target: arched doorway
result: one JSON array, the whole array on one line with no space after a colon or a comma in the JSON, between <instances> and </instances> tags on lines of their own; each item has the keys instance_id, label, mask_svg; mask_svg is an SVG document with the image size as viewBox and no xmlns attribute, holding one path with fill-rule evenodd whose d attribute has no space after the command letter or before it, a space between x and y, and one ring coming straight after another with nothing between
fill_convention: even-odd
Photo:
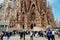
<instances>
[{"instance_id":1,"label":"arched doorway","mask_svg":"<svg viewBox=\"0 0 60 40\"><path fill-rule=\"evenodd\" d=\"M30 26L31 30L32 29L37 25L34 23L32 23Z\"/></svg>"},{"instance_id":2,"label":"arched doorway","mask_svg":"<svg viewBox=\"0 0 60 40\"><path fill-rule=\"evenodd\" d=\"M31 29L33 29L33 24L30 25Z\"/></svg>"},{"instance_id":3,"label":"arched doorway","mask_svg":"<svg viewBox=\"0 0 60 40\"><path fill-rule=\"evenodd\" d=\"M23 24L23 29L25 29L25 26Z\"/></svg>"}]
</instances>

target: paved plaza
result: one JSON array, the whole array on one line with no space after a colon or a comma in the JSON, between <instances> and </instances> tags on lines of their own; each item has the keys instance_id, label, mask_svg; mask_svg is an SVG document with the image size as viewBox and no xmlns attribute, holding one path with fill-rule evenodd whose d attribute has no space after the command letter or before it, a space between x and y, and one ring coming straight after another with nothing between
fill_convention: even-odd
<instances>
[{"instance_id":1,"label":"paved plaza","mask_svg":"<svg viewBox=\"0 0 60 40\"><path fill-rule=\"evenodd\" d=\"M18 35L14 35L16 36L12 36L8 39L7 37L3 37L3 40L20 40L20 36ZM47 38L41 37L33 37L33 40L47 40ZM31 40L29 35L26 35L25 38L25 40ZM60 40L60 38L57 37L54 39L59 40ZM22 40L23 40L23 39L22 38Z\"/></svg>"}]
</instances>

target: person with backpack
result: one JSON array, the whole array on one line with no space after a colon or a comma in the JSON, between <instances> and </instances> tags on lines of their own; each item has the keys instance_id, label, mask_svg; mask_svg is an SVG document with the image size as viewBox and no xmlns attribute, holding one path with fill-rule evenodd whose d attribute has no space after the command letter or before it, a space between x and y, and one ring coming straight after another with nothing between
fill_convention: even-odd
<instances>
[{"instance_id":1,"label":"person with backpack","mask_svg":"<svg viewBox=\"0 0 60 40\"><path fill-rule=\"evenodd\" d=\"M47 36L48 40L49 40L53 39L51 38L52 36L52 32L49 28L47 31Z\"/></svg>"}]
</instances>

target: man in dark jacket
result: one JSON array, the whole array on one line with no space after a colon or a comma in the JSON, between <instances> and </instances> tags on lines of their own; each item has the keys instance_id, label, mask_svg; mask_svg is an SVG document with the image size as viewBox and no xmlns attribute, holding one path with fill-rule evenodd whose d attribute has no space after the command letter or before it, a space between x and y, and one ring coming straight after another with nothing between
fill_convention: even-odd
<instances>
[{"instance_id":1,"label":"man in dark jacket","mask_svg":"<svg viewBox=\"0 0 60 40\"><path fill-rule=\"evenodd\" d=\"M47 35L48 40L50 40L52 35L52 31L49 29L48 28Z\"/></svg>"}]
</instances>

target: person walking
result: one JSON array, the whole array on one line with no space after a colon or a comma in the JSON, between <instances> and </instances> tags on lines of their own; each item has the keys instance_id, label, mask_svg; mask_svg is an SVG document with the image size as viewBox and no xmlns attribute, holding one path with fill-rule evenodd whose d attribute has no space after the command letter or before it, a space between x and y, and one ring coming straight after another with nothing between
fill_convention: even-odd
<instances>
[{"instance_id":1,"label":"person walking","mask_svg":"<svg viewBox=\"0 0 60 40\"><path fill-rule=\"evenodd\" d=\"M0 40L3 40L4 33L2 32L1 31Z\"/></svg>"},{"instance_id":2,"label":"person walking","mask_svg":"<svg viewBox=\"0 0 60 40\"><path fill-rule=\"evenodd\" d=\"M52 31L49 29L48 28L47 35L48 40L51 40L52 35Z\"/></svg>"},{"instance_id":3,"label":"person walking","mask_svg":"<svg viewBox=\"0 0 60 40\"><path fill-rule=\"evenodd\" d=\"M39 31L38 33L39 37L43 37L43 31Z\"/></svg>"},{"instance_id":4,"label":"person walking","mask_svg":"<svg viewBox=\"0 0 60 40\"><path fill-rule=\"evenodd\" d=\"M30 40L33 40L33 32L30 32Z\"/></svg>"},{"instance_id":5,"label":"person walking","mask_svg":"<svg viewBox=\"0 0 60 40\"><path fill-rule=\"evenodd\" d=\"M25 30L23 33L24 40L25 40Z\"/></svg>"},{"instance_id":6,"label":"person walking","mask_svg":"<svg viewBox=\"0 0 60 40\"><path fill-rule=\"evenodd\" d=\"M18 33L20 34L20 39L22 40L23 38L23 32Z\"/></svg>"},{"instance_id":7,"label":"person walking","mask_svg":"<svg viewBox=\"0 0 60 40\"><path fill-rule=\"evenodd\" d=\"M55 32L56 31L52 30L52 38L51 36L52 40L55 40Z\"/></svg>"}]
</instances>

